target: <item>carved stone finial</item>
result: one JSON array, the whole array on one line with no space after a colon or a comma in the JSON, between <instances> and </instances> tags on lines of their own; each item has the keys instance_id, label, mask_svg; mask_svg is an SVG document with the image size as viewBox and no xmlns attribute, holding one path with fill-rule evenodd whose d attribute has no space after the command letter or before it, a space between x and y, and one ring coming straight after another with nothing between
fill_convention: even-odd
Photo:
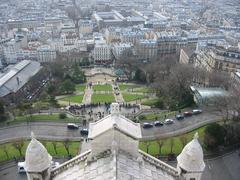
<instances>
[{"instance_id":1,"label":"carved stone finial","mask_svg":"<svg viewBox=\"0 0 240 180\"><path fill-rule=\"evenodd\" d=\"M198 139L199 137L198 132L196 132L194 136L194 139Z\"/></svg>"},{"instance_id":2,"label":"carved stone finial","mask_svg":"<svg viewBox=\"0 0 240 180\"><path fill-rule=\"evenodd\" d=\"M31 134L31 139L35 139L35 135L32 131Z\"/></svg>"}]
</instances>

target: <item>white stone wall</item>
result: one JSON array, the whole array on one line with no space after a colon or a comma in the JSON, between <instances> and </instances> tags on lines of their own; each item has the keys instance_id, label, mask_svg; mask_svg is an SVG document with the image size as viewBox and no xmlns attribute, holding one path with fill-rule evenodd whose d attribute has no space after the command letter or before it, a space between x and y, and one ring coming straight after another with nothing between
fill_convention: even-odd
<instances>
[{"instance_id":1,"label":"white stone wall","mask_svg":"<svg viewBox=\"0 0 240 180\"><path fill-rule=\"evenodd\" d=\"M133 155L136 155L137 157L138 149L138 141L128 136L127 136L121 132L120 132L117 130L112 129L100 135L93 140L91 142L92 155L94 156L108 149L111 149L112 142L115 141L117 144L119 149L123 150Z\"/></svg>"}]
</instances>

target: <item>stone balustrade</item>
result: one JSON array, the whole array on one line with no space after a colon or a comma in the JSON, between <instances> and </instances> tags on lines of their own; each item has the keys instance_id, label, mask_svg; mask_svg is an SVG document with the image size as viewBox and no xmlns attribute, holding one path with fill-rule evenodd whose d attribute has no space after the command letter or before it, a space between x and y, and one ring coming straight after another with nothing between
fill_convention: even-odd
<instances>
[{"instance_id":1,"label":"stone balustrade","mask_svg":"<svg viewBox=\"0 0 240 180\"><path fill-rule=\"evenodd\" d=\"M172 175L176 177L179 176L178 173L177 169L175 168L174 168L166 163L162 161L161 161L154 157L148 154L141 150L139 150L139 152L143 157L143 159L152 164L153 164L158 167L162 169Z\"/></svg>"},{"instance_id":2,"label":"stone balustrade","mask_svg":"<svg viewBox=\"0 0 240 180\"><path fill-rule=\"evenodd\" d=\"M56 176L57 175L70 167L71 167L77 164L82 161L86 160L88 156L91 152L91 150L89 150L85 152L84 153L77 156L68 161L53 169L51 172L52 177Z\"/></svg>"}]
</instances>

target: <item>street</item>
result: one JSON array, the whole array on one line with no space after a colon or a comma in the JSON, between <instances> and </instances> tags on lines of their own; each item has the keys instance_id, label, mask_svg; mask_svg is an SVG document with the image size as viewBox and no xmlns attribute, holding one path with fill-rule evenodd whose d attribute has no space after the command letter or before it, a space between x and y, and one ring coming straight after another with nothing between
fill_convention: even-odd
<instances>
[{"instance_id":1,"label":"street","mask_svg":"<svg viewBox=\"0 0 240 180\"><path fill-rule=\"evenodd\" d=\"M24 123L0 128L0 142L7 142L19 138L23 138L30 137L31 131L33 131L38 138L54 139L59 140L69 138L67 139L78 140L80 139L80 134L79 130L71 130L67 129L67 123L43 122L32 122L28 124ZM180 121L175 120L174 124L166 125L159 127L155 127L148 129L142 129L143 139L155 139L158 137L165 137L177 135L191 130L206 124L207 123L216 121L220 119L220 115L217 113L212 113L204 112L204 113L194 116L186 118Z\"/></svg>"},{"instance_id":2,"label":"street","mask_svg":"<svg viewBox=\"0 0 240 180\"><path fill-rule=\"evenodd\" d=\"M0 142L7 142L15 139L31 137L30 136L32 130L36 136L36 137L41 138L45 138L51 140L51 139L58 140L64 139L68 138L74 140L79 140L80 138L80 131L78 130L69 130L67 127L67 123L63 123L43 122L33 122L28 124L24 123L0 128Z\"/></svg>"},{"instance_id":3,"label":"street","mask_svg":"<svg viewBox=\"0 0 240 180\"><path fill-rule=\"evenodd\" d=\"M155 127L147 129L142 128L142 133L143 139L155 139L159 137L163 137L162 138L166 137L173 136L185 133L202 126L211 122L213 122L217 121L221 119L221 114L216 112L202 112L204 113L198 115L194 115L191 117L187 117L182 120L174 120L174 123L172 124L166 124L163 126L159 127Z\"/></svg>"}]
</instances>

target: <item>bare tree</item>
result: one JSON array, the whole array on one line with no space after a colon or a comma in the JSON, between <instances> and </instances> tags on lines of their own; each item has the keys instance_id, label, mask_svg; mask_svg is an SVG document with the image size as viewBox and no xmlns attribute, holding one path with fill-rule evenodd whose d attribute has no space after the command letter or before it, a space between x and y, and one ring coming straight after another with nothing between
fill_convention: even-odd
<instances>
[{"instance_id":1,"label":"bare tree","mask_svg":"<svg viewBox=\"0 0 240 180\"><path fill-rule=\"evenodd\" d=\"M175 143L174 138L171 138L170 141L170 153L173 153L173 148Z\"/></svg>"},{"instance_id":2,"label":"bare tree","mask_svg":"<svg viewBox=\"0 0 240 180\"><path fill-rule=\"evenodd\" d=\"M24 145L24 140L19 140L21 141L17 141L13 143L13 145L18 151L21 157L22 155L22 149Z\"/></svg>"},{"instance_id":3,"label":"bare tree","mask_svg":"<svg viewBox=\"0 0 240 180\"><path fill-rule=\"evenodd\" d=\"M68 155L70 155L70 140L69 139L65 139L63 143L64 146L66 150Z\"/></svg>"},{"instance_id":4,"label":"bare tree","mask_svg":"<svg viewBox=\"0 0 240 180\"><path fill-rule=\"evenodd\" d=\"M143 143L146 149L147 154L149 152L149 148L151 144L151 142L149 141L144 141Z\"/></svg>"},{"instance_id":5,"label":"bare tree","mask_svg":"<svg viewBox=\"0 0 240 180\"><path fill-rule=\"evenodd\" d=\"M211 103L214 105L214 109L220 112L221 112L222 118L223 116L224 123L225 125L228 120L229 120L231 108L230 103L231 105L231 98L226 95L221 95L223 96L216 96L211 99L210 102Z\"/></svg>"},{"instance_id":6,"label":"bare tree","mask_svg":"<svg viewBox=\"0 0 240 180\"><path fill-rule=\"evenodd\" d=\"M159 148L159 157L162 153L162 148L164 144L164 140L159 139L158 141L157 139L157 143Z\"/></svg>"},{"instance_id":7,"label":"bare tree","mask_svg":"<svg viewBox=\"0 0 240 180\"><path fill-rule=\"evenodd\" d=\"M54 150L56 155L57 155L57 142L53 141L52 143L53 147Z\"/></svg>"},{"instance_id":8,"label":"bare tree","mask_svg":"<svg viewBox=\"0 0 240 180\"><path fill-rule=\"evenodd\" d=\"M7 158L8 159L9 159L8 148L5 144L4 146L3 144L2 149L5 154Z\"/></svg>"},{"instance_id":9,"label":"bare tree","mask_svg":"<svg viewBox=\"0 0 240 180\"><path fill-rule=\"evenodd\" d=\"M231 81L230 79L230 75L225 72L221 71L214 71L210 73L209 76L209 86L214 87L221 87L225 89L228 89L230 86Z\"/></svg>"}]
</instances>

